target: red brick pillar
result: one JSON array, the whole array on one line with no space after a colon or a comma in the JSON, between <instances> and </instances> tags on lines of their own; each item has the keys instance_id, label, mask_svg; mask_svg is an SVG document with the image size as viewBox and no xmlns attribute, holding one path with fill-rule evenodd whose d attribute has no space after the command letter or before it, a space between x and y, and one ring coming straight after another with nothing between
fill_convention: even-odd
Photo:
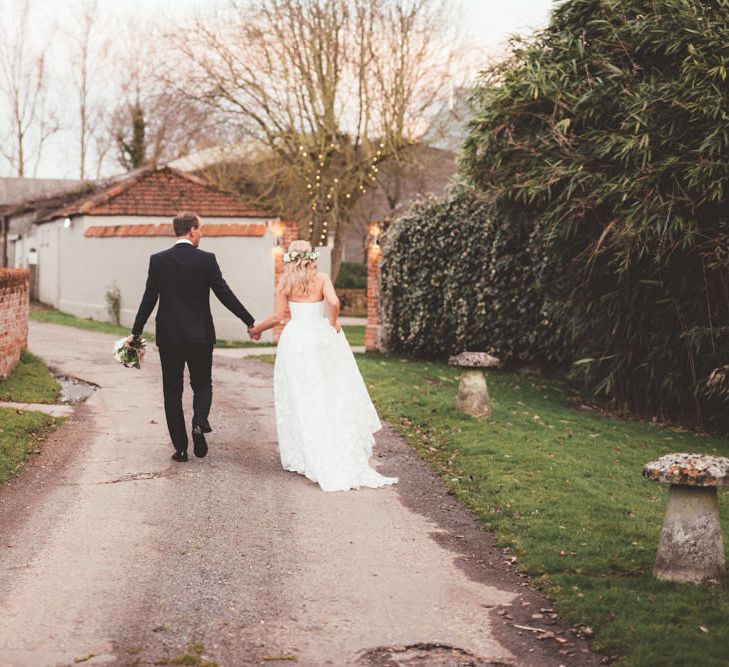
<instances>
[{"instance_id":1,"label":"red brick pillar","mask_svg":"<svg viewBox=\"0 0 729 667\"><path fill-rule=\"evenodd\" d=\"M365 351L378 351L380 317L379 309L380 303L380 266L382 255L382 251L379 243L380 227L378 222L370 222L368 228L367 263L368 270L367 287L367 323L365 331Z\"/></svg>"},{"instance_id":2,"label":"red brick pillar","mask_svg":"<svg viewBox=\"0 0 729 667\"><path fill-rule=\"evenodd\" d=\"M0 379L8 376L19 362L21 350L27 346L29 307L29 271L25 269L0 269Z\"/></svg>"},{"instance_id":3,"label":"red brick pillar","mask_svg":"<svg viewBox=\"0 0 729 667\"><path fill-rule=\"evenodd\" d=\"M274 223L273 230L274 236L277 240L277 245L275 251L275 280L274 291L277 287L282 270L283 262L283 256L291 242L300 238L299 228L298 223L291 221L282 221ZM286 314L284 320L273 328L273 342L277 343L285 324L290 318L290 313L287 307Z\"/></svg>"}]
</instances>

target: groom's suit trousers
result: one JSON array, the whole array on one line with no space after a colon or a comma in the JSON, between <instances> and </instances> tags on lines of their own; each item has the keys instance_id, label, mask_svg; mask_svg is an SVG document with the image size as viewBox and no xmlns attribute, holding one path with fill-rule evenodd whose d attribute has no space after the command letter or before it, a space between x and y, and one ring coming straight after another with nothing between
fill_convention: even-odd
<instances>
[{"instance_id":1,"label":"groom's suit trousers","mask_svg":"<svg viewBox=\"0 0 729 667\"><path fill-rule=\"evenodd\" d=\"M169 433L174 446L177 450L186 450L188 445L188 437L183 413L182 400L185 364L188 368L190 383L193 393L193 423L207 423L212 401L212 379L211 374L213 346L208 344L186 343L160 345L159 350L163 379L164 407Z\"/></svg>"}]
</instances>

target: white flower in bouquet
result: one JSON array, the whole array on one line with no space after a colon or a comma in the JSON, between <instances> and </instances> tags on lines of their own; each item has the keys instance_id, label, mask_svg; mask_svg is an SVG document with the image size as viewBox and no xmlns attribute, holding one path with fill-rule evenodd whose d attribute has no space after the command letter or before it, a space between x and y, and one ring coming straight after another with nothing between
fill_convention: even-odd
<instances>
[{"instance_id":1,"label":"white flower in bouquet","mask_svg":"<svg viewBox=\"0 0 729 667\"><path fill-rule=\"evenodd\" d=\"M144 356L146 344L146 340L142 338L133 338L130 342L129 338L124 338L116 341L113 350L113 356L116 361L126 367L141 368L141 363Z\"/></svg>"}]
</instances>

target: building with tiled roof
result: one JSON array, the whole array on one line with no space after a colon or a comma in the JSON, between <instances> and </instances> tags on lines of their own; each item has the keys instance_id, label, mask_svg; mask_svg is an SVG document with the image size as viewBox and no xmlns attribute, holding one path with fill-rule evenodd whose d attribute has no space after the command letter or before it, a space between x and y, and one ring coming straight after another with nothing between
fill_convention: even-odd
<instances>
[{"instance_id":1,"label":"building with tiled roof","mask_svg":"<svg viewBox=\"0 0 729 667\"><path fill-rule=\"evenodd\" d=\"M218 190L199 177L167 166L156 166L143 168L119 178L83 184L50 197L29 198L8 209L11 217L25 216L35 223L47 222L59 218L72 218L79 215L104 216L155 216L172 217L181 210L194 210L200 215L207 218L233 217L242 218L271 217L271 213L254 209L231 194Z\"/></svg>"},{"instance_id":2,"label":"building with tiled roof","mask_svg":"<svg viewBox=\"0 0 729 667\"><path fill-rule=\"evenodd\" d=\"M0 232L2 236L2 251L0 255L0 266L10 266L10 259L8 253L8 246L11 239L8 218L2 214L12 209L27 201L53 197L66 192L77 190L83 185L83 181L71 179L46 179L19 177L0 177Z\"/></svg>"},{"instance_id":3,"label":"building with tiled roof","mask_svg":"<svg viewBox=\"0 0 729 667\"><path fill-rule=\"evenodd\" d=\"M178 212L188 210L197 213L203 222L201 249L214 252L228 283L255 317L262 317L270 312L274 296L275 259L280 238L278 217L268 212L254 209L234 195L217 189L198 177L168 166L144 168L115 179L83 185L55 196L28 200L0 211L8 220L14 242L10 254L12 266L32 268L31 288L32 298L81 317L105 321L110 319L107 304L117 292L121 300L120 322L130 327L146 282L149 255L168 247L175 241L171 221ZM219 304L212 303L218 336L225 339L242 339L245 333L239 321ZM322 269L326 267L329 255L324 252Z\"/></svg>"}]
</instances>

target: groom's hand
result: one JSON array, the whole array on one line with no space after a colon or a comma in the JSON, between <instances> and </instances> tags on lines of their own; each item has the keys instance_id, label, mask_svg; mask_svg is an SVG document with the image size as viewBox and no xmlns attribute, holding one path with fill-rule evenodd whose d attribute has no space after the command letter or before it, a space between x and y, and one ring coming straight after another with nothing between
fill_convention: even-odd
<instances>
[{"instance_id":1,"label":"groom's hand","mask_svg":"<svg viewBox=\"0 0 729 667\"><path fill-rule=\"evenodd\" d=\"M130 333L126 340L127 345L125 346L129 349L134 349L134 343L142 337ZM137 351L138 351L139 359L140 363L143 361L146 350L144 347L139 347Z\"/></svg>"}]
</instances>

